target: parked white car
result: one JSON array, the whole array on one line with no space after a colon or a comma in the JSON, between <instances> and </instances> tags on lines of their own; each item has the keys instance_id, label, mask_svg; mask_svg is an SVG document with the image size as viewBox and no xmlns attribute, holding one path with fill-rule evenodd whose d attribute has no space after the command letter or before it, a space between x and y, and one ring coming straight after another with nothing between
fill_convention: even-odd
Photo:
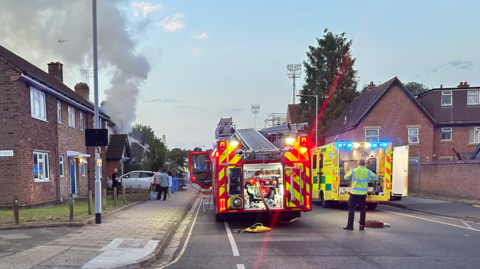
<instances>
[{"instance_id":1,"label":"parked white car","mask_svg":"<svg viewBox=\"0 0 480 269\"><path fill-rule=\"evenodd\" d=\"M132 171L126 174L125 174L120 177L120 181L122 188L124 185L126 189L129 189L132 185L134 189L136 189L140 186L141 189L148 190L153 183L154 181L154 172L148 171ZM108 188L111 189L112 187L112 179L108 179L107 184Z\"/></svg>"}]
</instances>

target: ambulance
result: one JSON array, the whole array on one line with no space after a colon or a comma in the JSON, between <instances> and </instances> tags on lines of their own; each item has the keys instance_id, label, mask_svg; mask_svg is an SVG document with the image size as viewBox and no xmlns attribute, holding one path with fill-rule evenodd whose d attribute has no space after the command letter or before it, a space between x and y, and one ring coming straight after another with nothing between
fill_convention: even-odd
<instances>
[{"instance_id":1,"label":"ambulance","mask_svg":"<svg viewBox=\"0 0 480 269\"><path fill-rule=\"evenodd\" d=\"M357 161L363 158L366 162L366 167L379 176L377 181L369 184L367 196L367 209L374 210L380 202L381 203L394 199L399 199L403 196L407 196L408 188L408 168L409 146L404 146L392 147L391 142L335 142L315 148L311 150L311 164L312 170L313 198L319 200L324 208L332 207L339 204L348 202L350 190L350 181L345 180L345 175L352 169L357 168Z\"/></svg>"}]
</instances>

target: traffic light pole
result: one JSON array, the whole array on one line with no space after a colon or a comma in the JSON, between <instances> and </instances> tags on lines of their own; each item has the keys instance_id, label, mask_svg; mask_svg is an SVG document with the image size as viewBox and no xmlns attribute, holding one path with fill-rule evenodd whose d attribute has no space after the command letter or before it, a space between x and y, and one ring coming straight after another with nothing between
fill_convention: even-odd
<instances>
[{"instance_id":1,"label":"traffic light pole","mask_svg":"<svg viewBox=\"0 0 480 269\"><path fill-rule=\"evenodd\" d=\"M97 60L98 62L97 53L97 14L96 10L97 6L96 0L92 0L92 9L93 31L93 46L94 84L94 99L95 104L94 111L94 117L95 129L101 129L99 118L98 95L98 67ZM101 196L102 191L101 186L100 176L101 168L101 160L99 150L98 145L95 149L95 207L95 224L101 224L102 201Z\"/></svg>"}]
</instances>

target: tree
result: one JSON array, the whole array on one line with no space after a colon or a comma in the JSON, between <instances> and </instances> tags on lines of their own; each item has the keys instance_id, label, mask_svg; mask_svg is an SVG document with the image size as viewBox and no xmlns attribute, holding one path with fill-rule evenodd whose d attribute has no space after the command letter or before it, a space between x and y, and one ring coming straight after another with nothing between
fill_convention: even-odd
<instances>
[{"instance_id":1,"label":"tree","mask_svg":"<svg viewBox=\"0 0 480 269\"><path fill-rule=\"evenodd\" d=\"M404 87L414 96L426 91L431 90L427 86L421 83L417 82L409 82L404 84Z\"/></svg>"},{"instance_id":2,"label":"tree","mask_svg":"<svg viewBox=\"0 0 480 269\"><path fill-rule=\"evenodd\" d=\"M185 149L175 148L168 152L167 157L166 165L171 172L175 175L178 175L179 173L183 173L185 168L187 168L188 164L188 155L190 151Z\"/></svg>"},{"instance_id":3,"label":"tree","mask_svg":"<svg viewBox=\"0 0 480 269\"><path fill-rule=\"evenodd\" d=\"M301 97L298 114L301 122L308 122L311 128L311 138L315 136L314 128L318 128L319 143L322 142L323 134L343 111L359 94L357 91L357 71L352 68L356 60L351 55L352 40L347 40L345 33L335 34L325 28L323 37L321 39L317 38L317 46L309 46L307 53L307 61L302 62L305 69L305 83L301 91L301 95L318 95L318 101L319 113L317 126L315 123L316 119L315 114L316 109L314 97Z\"/></svg>"},{"instance_id":4,"label":"tree","mask_svg":"<svg viewBox=\"0 0 480 269\"><path fill-rule=\"evenodd\" d=\"M146 125L138 124L133 125L133 130L137 131L148 141L149 145L149 153L147 159L146 168L151 171L157 171L160 169L164 168L166 157L168 151L166 141L166 139L164 135L160 138L156 136L153 130L150 126Z\"/></svg>"}]
</instances>

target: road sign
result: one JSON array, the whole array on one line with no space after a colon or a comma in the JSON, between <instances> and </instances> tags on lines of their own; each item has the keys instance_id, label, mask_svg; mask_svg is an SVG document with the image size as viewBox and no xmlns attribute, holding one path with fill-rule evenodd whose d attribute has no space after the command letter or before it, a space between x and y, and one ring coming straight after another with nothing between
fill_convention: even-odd
<instances>
[{"instance_id":1,"label":"road sign","mask_svg":"<svg viewBox=\"0 0 480 269\"><path fill-rule=\"evenodd\" d=\"M14 156L14 151L12 150L1 150L0 153L0 157L5 157Z\"/></svg>"}]
</instances>

